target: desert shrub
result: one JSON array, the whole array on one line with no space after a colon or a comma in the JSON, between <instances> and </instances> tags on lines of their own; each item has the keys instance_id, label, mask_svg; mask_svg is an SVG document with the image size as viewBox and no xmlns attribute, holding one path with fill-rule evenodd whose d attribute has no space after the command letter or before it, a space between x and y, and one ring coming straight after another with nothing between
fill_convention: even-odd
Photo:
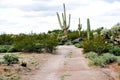
<instances>
[{"instance_id":1,"label":"desert shrub","mask_svg":"<svg viewBox=\"0 0 120 80\"><path fill-rule=\"evenodd\" d=\"M104 53L106 54L103 54L102 58L105 62L106 63L110 63L118 61L117 60L116 56L114 56L114 55L109 53Z\"/></svg>"},{"instance_id":2,"label":"desert shrub","mask_svg":"<svg viewBox=\"0 0 120 80\"><path fill-rule=\"evenodd\" d=\"M55 48L58 44L58 42L56 38L52 36L52 37L49 36L47 40L45 37L44 41L41 42L43 46L43 48L47 51L45 52L49 52L52 53L55 49Z\"/></svg>"},{"instance_id":3,"label":"desert shrub","mask_svg":"<svg viewBox=\"0 0 120 80\"><path fill-rule=\"evenodd\" d=\"M112 46L109 50L109 52L117 56L120 56L120 47L116 46Z\"/></svg>"},{"instance_id":4,"label":"desert shrub","mask_svg":"<svg viewBox=\"0 0 120 80\"><path fill-rule=\"evenodd\" d=\"M35 49L34 48L35 43L34 45L35 42L35 38L31 35L27 35L21 34L17 36L16 37L16 38L13 44L14 47L19 51L27 52L31 52Z\"/></svg>"},{"instance_id":5,"label":"desert shrub","mask_svg":"<svg viewBox=\"0 0 120 80\"><path fill-rule=\"evenodd\" d=\"M58 44L57 37L56 39L56 34L48 34L42 33L44 34L28 34L30 35L21 34L17 36L16 37L16 38L13 45L15 48L16 49L19 51L26 52L42 52L42 49L45 49L46 52L52 52L54 49Z\"/></svg>"},{"instance_id":6,"label":"desert shrub","mask_svg":"<svg viewBox=\"0 0 120 80\"><path fill-rule=\"evenodd\" d=\"M99 66L105 67L106 64L116 62L117 60L116 56L112 55L114 54L106 53L100 56L96 55L98 54L94 52L88 52L90 53L86 53L85 56L85 57L90 59L92 62L92 64Z\"/></svg>"},{"instance_id":7,"label":"desert shrub","mask_svg":"<svg viewBox=\"0 0 120 80\"><path fill-rule=\"evenodd\" d=\"M85 57L90 59L91 60L92 60L97 57L98 57L97 53L93 52L89 52L85 54Z\"/></svg>"},{"instance_id":8,"label":"desert shrub","mask_svg":"<svg viewBox=\"0 0 120 80\"><path fill-rule=\"evenodd\" d=\"M120 65L120 60L117 61L118 65L119 67Z\"/></svg>"},{"instance_id":9,"label":"desert shrub","mask_svg":"<svg viewBox=\"0 0 120 80\"><path fill-rule=\"evenodd\" d=\"M100 66L104 67L106 64L105 60L101 59L103 58L99 56L100 57L97 57L93 59L94 65Z\"/></svg>"},{"instance_id":10,"label":"desert shrub","mask_svg":"<svg viewBox=\"0 0 120 80\"><path fill-rule=\"evenodd\" d=\"M93 59L94 65L99 66L100 66L104 67L106 64L104 60L100 57L95 57L97 58Z\"/></svg>"},{"instance_id":11,"label":"desert shrub","mask_svg":"<svg viewBox=\"0 0 120 80\"><path fill-rule=\"evenodd\" d=\"M0 78L0 80L5 80L2 78Z\"/></svg>"},{"instance_id":12,"label":"desert shrub","mask_svg":"<svg viewBox=\"0 0 120 80\"><path fill-rule=\"evenodd\" d=\"M101 29L100 35L104 36L105 39L110 40L111 35L112 35L110 30L108 29L103 29L102 31Z\"/></svg>"},{"instance_id":13,"label":"desert shrub","mask_svg":"<svg viewBox=\"0 0 120 80\"><path fill-rule=\"evenodd\" d=\"M78 32L76 31L71 31L73 32L69 31L68 34L68 39L71 40L77 39L79 36Z\"/></svg>"},{"instance_id":14,"label":"desert shrub","mask_svg":"<svg viewBox=\"0 0 120 80\"><path fill-rule=\"evenodd\" d=\"M120 23L119 23L115 25L110 29L112 34L111 39L112 43L115 45L119 46L120 44Z\"/></svg>"},{"instance_id":15,"label":"desert shrub","mask_svg":"<svg viewBox=\"0 0 120 80\"><path fill-rule=\"evenodd\" d=\"M74 44L76 46L74 47L81 48L82 48L82 43L78 43Z\"/></svg>"},{"instance_id":16,"label":"desert shrub","mask_svg":"<svg viewBox=\"0 0 120 80\"><path fill-rule=\"evenodd\" d=\"M11 46L9 45L0 45L0 53L4 53L8 51Z\"/></svg>"},{"instance_id":17,"label":"desert shrub","mask_svg":"<svg viewBox=\"0 0 120 80\"><path fill-rule=\"evenodd\" d=\"M17 49L13 46L11 45L9 49L8 48L7 52L17 52Z\"/></svg>"},{"instance_id":18,"label":"desert shrub","mask_svg":"<svg viewBox=\"0 0 120 80\"><path fill-rule=\"evenodd\" d=\"M7 54L3 56L5 61L7 64L7 65L16 64L20 61L19 60L17 56L13 54Z\"/></svg>"},{"instance_id":19,"label":"desert shrub","mask_svg":"<svg viewBox=\"0 0 120 80\"><path fill-rule=\"evenodd\" d=\"M118 66L120 66L120 61L116 62L118 63Z\"/></svg>"},{"instance_id":20,"label":"desert shrub","mask_svg":"<svg viewBox=\"0 0 120 80\"><path fill-rule=\"evenodd\" d=\"M85 54L87 52L88 52L92 51L98 53L100 55L102 53L108 52L108 46L109 46L107 42L106 44L106 39L105 41L104 37L100 36L99 37L90 39L91 40L86 39L85 38L83 42L82 42Z\"/></svg>"},{"instance_id":21,"label":"desert shrub","mask_svg":"<svg viewBox=\"0 0 120 80\"><path fill-rule=\"evenodd\" d=\"M65 45L72 45L72 43L69 39L66 43L65 41Z\"/></svg>"},{"instance_id":22,"label":"desert shrub","mask_svg":"<svg viewBox=\"0 0 120 80\"><path fill-rule=\"evenodd\" d=\"M11 34L6 34L4 33L0 35L0 45L11 45L13 42L13 37L15 37Z\"/></svg>"},{"instance_id":23,"label":"desert shrub","mask_svg":"<svg viewBox=\"0 0 120 80\"><path fill-rule=\"evenodd\" d=\"M106 64L116 62L117 60L117 59L114 55L109 53L105 53L105 54L102 55L104 56L100 56L93 59L93 61L95 65L104 67Z\"/></svg>"},{"instance_id":24,"label":"desert shrub","mask_svg":"<svg viewBox=\"0 0 120 80\"><path fill-rule=\"evenodd\" d=\"M10 45L0 45L0 53L12 52L16 52L17 51L14 46Z\"/></svg>"},{"instance_id":25,"label":"desert shrub","mask_svg":"<svg viewBox=\"0 0 120 80\"><path fill-rule=\"evenodd\" d=\"M120 23L119 23L115 25L111 28L111 30L112 36L116 37L120 35Z\"/></svg>"},{"instance_id":26,"label":"desert shrub","mask_svg":"<svg viewBox=\"0 0 120 80\"><path fill-rule=\"evenodd\" d=\"M5 61L0 61L0 65L5 64Z\"/></svg>"}]
</instances>

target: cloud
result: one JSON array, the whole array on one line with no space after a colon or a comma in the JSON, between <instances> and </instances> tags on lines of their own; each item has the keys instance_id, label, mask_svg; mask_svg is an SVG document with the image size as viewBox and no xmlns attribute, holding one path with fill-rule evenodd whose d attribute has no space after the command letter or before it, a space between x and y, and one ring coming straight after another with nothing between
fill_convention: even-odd
<instances>
[{"instance_id":1,"label":"cloud","mask_svg":"<svg viewBox=\"0 0 120 80\"><path fill-rule=\"evenodd\" d=\"M79 16L81 18L81 22L83 25L83 29L86 29L86 19L89 18L90 18L92 30L102 26L109 28L115 24L119 21L120 21L120 1L118 0L68 0L70 1L66 0L44 0L0 0L0 32L13 33L29 33L32 31L38 33L43 32L47 32L48 30L59 29L60 29L57 19L56 12L58 12L61 14L63 11L63 3L67 4L66 5L67 15L67 17L70 12L71 16L71 24L70 29L75 30L77 29L78 21Z\"/></svg>"},{"instance_id":2,"label":"cloud","mask_svg":"<svg viewBox=\"0 0 120 80\"><path fill-rule=\"evenodd\" d=\"M116 2L120 2L120 0L103 0L110 3Z\"/></svg>"}]
</instances>

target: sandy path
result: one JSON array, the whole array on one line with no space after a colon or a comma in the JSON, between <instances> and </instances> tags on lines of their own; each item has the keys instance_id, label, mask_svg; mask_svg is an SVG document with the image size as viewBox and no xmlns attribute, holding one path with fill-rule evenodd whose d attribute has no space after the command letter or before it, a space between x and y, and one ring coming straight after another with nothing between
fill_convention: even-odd
<instances>
[{"instance_id":1,"label":"sandy path","mask_svg":"<svg viewBox=\"0 0 120 80\"><path fill-rule=\"evenodd\" d=\"M88 61L89 60L85 59L82 53L82 49L75 48L74 46L59 46L57 50L58 55L56 55L52 57L49 59L48 60L40 69L40 70L37 71L35 75L31 76L31 79L29 80L119 80L116 78L117 76L114 72L114 71L108 68L104 69L100 68L92 68L88 67L87 63Z\"/></svg>"}]
</instances>

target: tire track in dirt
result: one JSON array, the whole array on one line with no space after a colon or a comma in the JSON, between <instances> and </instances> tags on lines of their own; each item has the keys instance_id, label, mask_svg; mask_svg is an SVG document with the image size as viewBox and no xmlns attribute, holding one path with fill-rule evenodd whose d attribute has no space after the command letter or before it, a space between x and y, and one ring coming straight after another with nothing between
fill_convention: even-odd
<instances>
[{"instance_id":1,"label":"tire track in dirt","mask_svg":"<svg viewBox=\"0 0 120 80\"><path fill-rule=\"evenodd\" d=\"M30 80L118 80L117 77L117 76L111 69L93 68L88 67L87 62L88 64L88 60L85 58L84 57L82 53L82 49L77 48L73 46L58 46L57 51L56 50L57 54L58 55L55 55L49 59L48 60L40 69L40 70L37 71L35 75L34 74ZM107 72L108 71L110 73L109 76L103 72Z\"/></svg>"}]
</instances>

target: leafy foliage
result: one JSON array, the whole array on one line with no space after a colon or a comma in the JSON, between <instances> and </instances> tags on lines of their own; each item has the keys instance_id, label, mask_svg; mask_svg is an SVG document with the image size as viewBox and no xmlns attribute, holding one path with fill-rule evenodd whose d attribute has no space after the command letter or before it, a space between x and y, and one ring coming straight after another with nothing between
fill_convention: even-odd
<instances>
[{"instance_id":1,"label":"leafy foliage","mask_svg":"<svg viewBox=\"0 0 120 80\"><path fill-rule=\"evenodd\" d=\"M102 59L102 57L95 57L97 58L93 59L94 65L100 66L104 67L106 65L105 60Z\"/></svg>"},{"instance_id":2,"label":"leafy foliage","mask_svg":"<svg viewBox=\"0 0 120 80\"><path fill-rule=\"evenodd\" d=\"M73 40L79 38L79 35L77 31L69 31L68 34L69 32L68 37L68 39L72 41Z\"/></svg>"},{"instance_id":3,"label":"leafy foliage","mask_svg":"<svg viewBox=\"0 0 120 80\"><path fill-rule=\"evenodd\" d=\"M109 52L117 56L120 56L120 47L116 46L112 46L109 50Z\"/></svg>"},{"instance_id":4,"label":"leafy foliage","mask_svg":"<svg viewBox=\"0 0 120 80\"><path fill-rule=\"evenodd\" d=\"M15 40L13 44L18 51L27 52L42 52L42 49L45 49L46 52L52 52L54 49L56 45L57 47L58 43L56 34L48 34L42 33L44 34L37 34L39 35L35 34L31 34L27 35L25 34L21 34L17 36L16 36Z\"/></svg>"},{"instance_id":5,"label":"leafy foliage","mask_svg":"<svg viewBox=\"0 0 120 80\"><path fill-rule=\"evenodd\" d=\"M5 56L4 54L4 59L7 64L8 65L15 64L19 62L19 60L17 56L13 54L6 54Z\"/></svg>"},{"instance_id":6,"label":"leafy foliage","mask_svg":"<svg viewBox=\"0 0 120 80\"><path fill-rule=\"evenodd\" d=\"M97 53L100 54L108 51L108 46L110 45L107 44L105 39L103 38L105 37L100 36L99 37L90 39L91 40L86 39L85 38L83 42L82 42L84 50L84 52L88 52L92 51Z\"/></svg>"},{"instance_id":7,"label":"leafy foliage","mask_svg":"<svg viewBox=\"0 0 120 80\"><path fill-rule=\"evenodd\" d=\"M89 52L85 54L85 57L90 59L91 60L92 60L97 57L98 57L97 53L93 52Z\"/></svg>"},{"instance_id":8,"label":"leafy foliage","mask_svg":"<svg viewBox=\"0 0 120 80\"><path fill-rule=\"evenodd\" d=\"M97 53L93 52L88 52L90 53L86 53L85 56L85 57L90 59L90 61L91 59L94 65L95 65L104 67L106 64L116 62L117 60L116 56L112 55L114 54L106 53L101 56L98 56Z\"/></svg>"},{"instance_id":9,"label":"leafy foliage","mask_svg":"<svg viewBox=\"0 0 120 80\"><path fill-rule=\"evenodd\" d=\"M102 58L105 62L106 63L110 63L118 61L117 60L116 56L114 56L114 55L109 53L104 53L106 54L103 54Z\"/></svg>"},{"instance_id":10,"label":"leafy foliage","mask_svg":"<svg viewBox=\"0 0 120 80\"><path fill-rule=\"evenodd\" d=\"M111 35L111 41L112 41L114 45L118 45L119 47L120 43L120 23L119 23L115 25L111 28L112 37Z\"/></svg>"},{"instance_id":11,"label":"leafy foliage","mask_svg":"<svg viewBox=\"0 0 120 80\"><path fill-rule=\"evenodd\" d=\"M81 48L82 48L82 43L78 43L74 44L76 46L74 47Z\"/></svg>"},{"instance_id":12,"label":"leafy foliage","mask_svg":"<svg viewBox=\"0 0 120 80\"><path fill-rule=\"evenodd\" d=\"M14 36L11 34L1 34L0 37L0 45L10 45L14 42L13 41Z\"/></svg>"},{"instance_id":13,"label":"leafy foliage","mask_svg":"<svg viewBox=\"0 0 120 80\"><path fill-rule=\"evenodd\" d=\"M0 53L4 53L8 51L8 49L12 46L8 45L0 45Z\"/></svg>"}]
</instances>

